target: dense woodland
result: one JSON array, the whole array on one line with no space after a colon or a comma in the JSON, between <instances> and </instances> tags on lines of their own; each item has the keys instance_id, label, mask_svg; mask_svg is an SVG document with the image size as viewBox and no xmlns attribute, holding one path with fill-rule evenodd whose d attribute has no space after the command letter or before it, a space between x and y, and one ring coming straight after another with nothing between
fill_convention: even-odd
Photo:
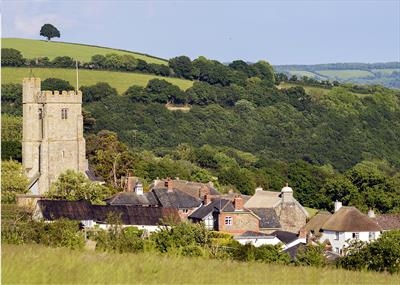
<instances>
[{"instance_id":1,"label":"dense woodland","mask_svg":"<svg viewBox=\"0 0 400 285\"><path fill-rule=\"evenodd\" d=\"M192 61L188 57L182 56L171 59L168 66L164 65L165 75L195 80L193 87L184 91L164 80L152 79L145 88L133 85L122 94L117 94L116 89L104 82L80 88L84 94L84 123L88 157L97 174L101 175L115 188L120 187L120 177L131 171L148 183L157 177L178 177L203 182L212 181L223 192L233 189L244 194L252 194L257 186L278 192L287 181L293 188L297 199L305 206L323 209L332 209L333 201L340 200L346 205L354 205L364 211L374 207L378 212L400 212L400 92L379 86L360 86L303 79L293 80L298 86L285 89L276 87L278 82L288 80L283 74L275 74L268 62L262 61L252 64L239 60L227 65L201 57ZM22 88L20 84L2 84L2 159L21 159L21 100ZM111 69L126 68L110 56L93 56L87 67ZM42 89L57 90L74 89L69 83L60 79L47 79L42 82ZM324 96L312 96L305 91L305 86L318 86L327 90ZM115 65L100 65L108 59ZM168 106L183 107L174 112ZM132 71L137 71L138 61Z\"/></svg>"}]
</instances>

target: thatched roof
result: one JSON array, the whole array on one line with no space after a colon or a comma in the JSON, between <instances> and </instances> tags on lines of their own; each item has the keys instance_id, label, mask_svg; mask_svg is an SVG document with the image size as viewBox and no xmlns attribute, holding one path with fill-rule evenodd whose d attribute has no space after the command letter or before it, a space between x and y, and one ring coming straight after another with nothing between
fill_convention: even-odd
<instances>
[{"instance_id":1,"label":"thatched roof","mask_svg":"<svg viewBox=\"0 0 400 285\"><path fill-rule=\"evenodd\" d=\"M381 227L372 219L366 215L362 213L355 207L351 207L343 206L336 212L325 222L321 228L324 230L336 231L341 232L365 232L380 231Z\"/></svg>"},{"instance_id":2,"label":"thatched roof","mask_svg":"<svg viewBox=\"0 0 400 285\"><path fill-rule=\"evenodd\" d=\"M308 231L310 231L314 233L314 234L319 232L321 228L324 224L332 215L332 214L326 211L319 211L315 216L310 219L310 221L303 227Z\"/></svg>"}]
</instances>

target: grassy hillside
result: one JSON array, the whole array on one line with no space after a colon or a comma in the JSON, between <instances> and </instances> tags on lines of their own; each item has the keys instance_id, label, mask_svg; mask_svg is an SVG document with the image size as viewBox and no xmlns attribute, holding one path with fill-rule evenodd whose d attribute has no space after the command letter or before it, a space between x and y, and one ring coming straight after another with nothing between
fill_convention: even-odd
<instances>
[{"instance_id":1,"label":"grassy hillside","mask_svg":"<svg viewBox=\"0 0 400 285\"><path fill-rule=\"evenodd\" d=\"M72 251L62 248L47 248L39 246L22 246L2 245L2 284L134 284L264 284L398 284L400 275L390 275L368 272L354 272L332 269L322 269L307 267L293 267L273 265L258 263L245 263L197 258L187 258L146 253L147 254L115 254L86 251L82 252Z\"/></svg>"},{"instance_id":2,"label":"grassy hillside","mask_svg":"<svg viewBox=\"0 0 400 285\"><path fill-rule=\"evenodd\" d=\"M185 90L193 85L192 81L175 78L162 77L150 74L106 71L84 70L83 69L79 71L79 85L92 85L98 82L107 82L113 87L115 87L120 94L128 89L128 87L134 85L145 86L149 80L155 78L164 79L178 86L183 90ZM32 68L32 75L40 78L43 80L50 77L60 78L69 81L74 86L76 83L76 73L75 69L47 68ZM22 83L23 77L29 77L31 72L29 68L17 68L5 67L1 69L2 83Z\"/></svg>"},{"instance_id":3,"label":"grassy hillside","mask_svg":"<svg viewBox=\"0 0 400 285\"><path fill-rule=\"evenodd\" d=\"M111 53L122 54L128 54L134 56L135 58L144 60L149 63L163 64L167 64L166 60L143 54L115 49L79 44L59 42L40 40L13 38L2 38L2 48L13 48L19 50L25 58L47 57L51 60L58 56L69 56L78 60L87 62L90 61L91 57L96 54L101 54L103 55Z\"/></svg>"},{"instance_id":4,"label":"grassy hillside","mask_svg":"<svg viewBox=\"0 0 400 285\"><path fill-rule=\"evenodd\" d=\"M299 77L305 76L319 80L325 80L345 82L360 84L379 84L387 87L396 88L400 88L400 62L390 62L388 63L374 63L370 64L364 63L339 63L310 65L278 65L274 66L275 71L285 73L289 76L295 75Z\"/></svg>"}]
</instances>

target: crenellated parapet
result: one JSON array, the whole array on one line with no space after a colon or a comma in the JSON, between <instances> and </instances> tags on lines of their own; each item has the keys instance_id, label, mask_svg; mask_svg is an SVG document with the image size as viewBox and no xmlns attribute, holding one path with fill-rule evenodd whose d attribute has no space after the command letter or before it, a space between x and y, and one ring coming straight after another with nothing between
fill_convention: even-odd
<instances>
[{"instance_id":1,"label":"crenellated parapet","mask_svg":"<svg viewBox=\"0 0 400 285\"><path fill-rule=\"evenodd\" d=\"M81 91L75 92L77 91L61 91L63 92L55 91L42 91L36 94L38 103L77 103L81 104L82 102L82 93Z\"/></svg>"}]
</instances>

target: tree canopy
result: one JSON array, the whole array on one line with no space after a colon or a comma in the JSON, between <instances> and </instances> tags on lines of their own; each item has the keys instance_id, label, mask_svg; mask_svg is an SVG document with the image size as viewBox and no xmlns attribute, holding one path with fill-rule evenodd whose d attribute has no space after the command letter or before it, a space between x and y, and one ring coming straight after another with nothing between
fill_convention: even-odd
<instances>
[{"instance_id":1,"label":"tree canopy","mask_svg":"<svg viewBox=\"0 0 400 285\"><path fill-rule=\"evenodd\" d=\"M48 23L42 26L40 30L40 36L42 36L46 37L49 42L52 39L50 38L58 37L58 38L60 37L60 33L58 29L54 26L52 24L48 24Z\"/></svg>"}]
</instances>

